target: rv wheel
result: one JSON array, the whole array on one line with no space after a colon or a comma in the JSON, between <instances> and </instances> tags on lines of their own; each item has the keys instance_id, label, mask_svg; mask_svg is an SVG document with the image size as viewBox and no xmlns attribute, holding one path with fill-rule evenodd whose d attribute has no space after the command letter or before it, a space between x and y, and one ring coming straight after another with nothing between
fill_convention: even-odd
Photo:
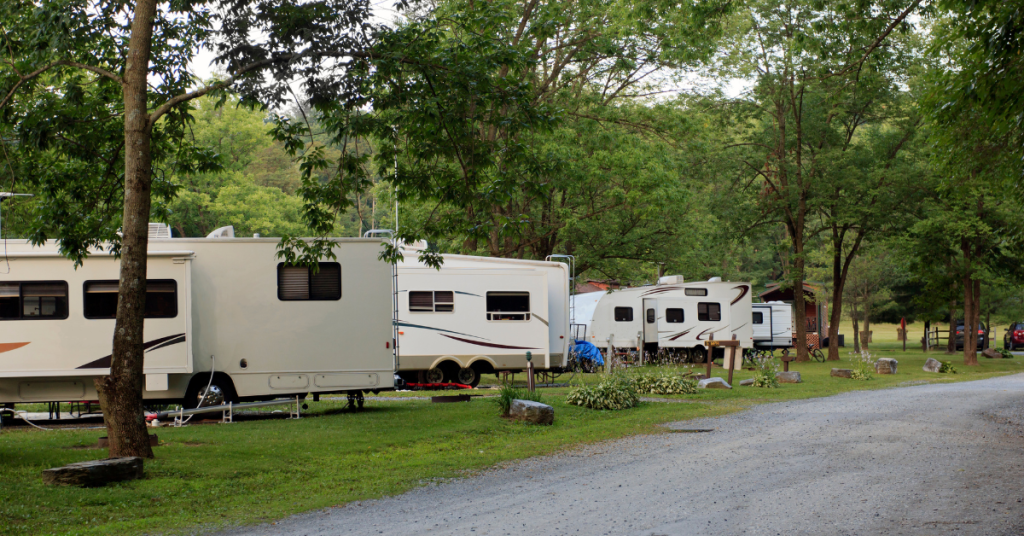
<instances>
[{"instance_id":1,"label":"rv wheel","mask_svg":"<svg viewBox=\"0 0 1024 536\"><path fill-rule=\"evenodd\" d=\"M439 368L433 368L426 371L424 375L425 377L426 383L442 383L444 380L444 372Z\"/></svg>"},{"instance_id":2,"label":"rv wheel","mask_svg":"<svg viewBox=\"0 0 1024 536\"><path fill-rule=\"evenodd\" d=\"M458 383L475 387L479 384L480 378L478 371L472 368L463 368L458 371L457 377Z\"/></svg>"}]
</instances>

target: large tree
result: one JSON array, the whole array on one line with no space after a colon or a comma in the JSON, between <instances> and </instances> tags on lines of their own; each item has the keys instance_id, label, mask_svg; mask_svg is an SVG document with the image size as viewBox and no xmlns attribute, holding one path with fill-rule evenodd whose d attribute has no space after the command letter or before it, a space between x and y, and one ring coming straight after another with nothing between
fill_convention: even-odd
<instances>
[{"instance_id":1,"label":"large tree","mask_svg":"<svg viewBox=\"0 0 1024 536\"><path fill-rule=\"evenodd\" d=\"M236 0L109 1L89 0L11 0L0 3L0 28L4 61L0 63L0 125L14 135L5 164L13 176L28 183L40 196L38 222L30 235L36 244L55 236L63 254L81 264L93 248L109 248L120 255L119 293L110 374L96 380L110 439L110 456L152 456L142 412L144 303L146 292L148 226L154 194L168 198L173 192L161 166L173 165L177 171L210 168L212 155L180 140L189 121L189 101L235 87L243 103L250 106L281 105L296 85L313 101L350 102L359 84L345 76L347 60L367 50L369 2L332 0L306 3ZM222 80L197 87L187 68L203 45L212 45L227 76Z\"/></svg>"}]
</instances>

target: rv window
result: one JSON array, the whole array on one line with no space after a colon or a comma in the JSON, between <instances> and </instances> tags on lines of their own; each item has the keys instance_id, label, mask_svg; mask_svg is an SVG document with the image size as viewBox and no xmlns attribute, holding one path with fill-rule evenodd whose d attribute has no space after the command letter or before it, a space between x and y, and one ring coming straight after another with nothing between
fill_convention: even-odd
<instances>
[{"instance_id":1,"label":"rv window","mask_svg":"<svg viewBox=\"0 0 1024 536\"><path fill-rule=\"evenodd\" d=\"M6 283L0 284L0 319L5 320L28 319L65 319L68 315L68 299L67 284L63 282L26 282L24 283Z\"/></svg>"},{"instance_id":2,"label":"rv window","mask_svg":"<svg viewBox=\"0 0 1024 536\"><path fill-rule=\"evenodd\" d=\"M409 308L410 312L453 312L454 308L454 293L451 291L409 291Z\"/></svg>"},{"instance_id":3,"label":"rv window","mask_svg":"<svg viewBox=\"0 0 1024 536\"><path fill-rule=\"evenodd\" d=\"M84 317L90 319L112 319L116 317L118 298L118 282L114 280L106 281L86 281L84 285ZM145 304L145 318L173 318L177 316L177 305L176 284L175 280L147 280L147 288Z\"/></svg>"},{"instance_id":4,"label":"rv window","mask_svg":"<svg viewBox=\"0 0 1024 536\"><path fill-rule=\"evenodd\" d=\"M303 266L288 266L283 263L278 264L278 299L284 301L307 300L321 301L326 300L341 300L341 268L339 263L333 262L320 262L318 266L318 271L314 274L311 268Z\"/></svg>"},{"instance_id":5,"label":"rv window","mask_svg":"<svg viewBox=\"0 0 1024 536\"><path fill-rule=\"evenodd\" d=\"M530 297L528 292L489 292L486 294L487 316L487 320L500 321L521 320L530 320Z\"/></svg>"},{"instance_id":6,"label":"rv window","mask_svg":"<svg viewBox=\"0 0 1024 536\"><path fill-rule=\"evenodd\" d=\"M721 321L720 303L710 303L702 302L698 304L698 321Z\"/></svg>"},{"instance_id":7,"label":"rv window","mask_svg":"<svg viewBox=\"0 0 1024 536\"><path fill-rule=\"evenodd\" d=\"M685 288L684 291L684 295L689 296L707 296L707 289L701 288Z\"/></svg>"},{"instance_id":8,"label":"rv window","mask_svg":"<svg viewBox=\"0 0 1024 536\"><path fill-rule=\"evenodd\" d=\"M668 323L684 323L684 312L682 308L670 308L666 310L666 319Z\"/></svg>"},{"instance_id":9,"label":"rv window","mask_svg":"<svg viewBox=\"0 0 1024 536\"><path fill-rule=\"evenodd\" d=\"M633 321L633 309L630 307L615 307L614 311L614 315L615 321L620 322L629 322Z\"/></svg>"},{"instance_id":10,"label":"rv window","mask_svg":"<svg viewBox=\"0 0 1024 536\"><path fill-rule=\"evenodd\" d=\"M654 323L656 320L656 316L655 309L651 308L650 308L646 310L646 319L647 323Z\"/></svg>"},{"instance_id":11,"label":"rv window","mask_svg":"<svg viewBox=\"0 0 1024 536\"><path fill-rule=\"evenodd\" d=\"M763 313L761 312L753 312L752 315L752 323L758 325L763 324Z\"/></svg>"}]
</instances>

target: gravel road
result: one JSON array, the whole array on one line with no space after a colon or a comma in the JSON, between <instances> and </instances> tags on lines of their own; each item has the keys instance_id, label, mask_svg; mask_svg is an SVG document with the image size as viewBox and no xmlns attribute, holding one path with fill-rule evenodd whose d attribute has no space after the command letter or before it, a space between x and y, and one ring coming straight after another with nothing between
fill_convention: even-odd
<instances>
[{"instance_id":1,"label":"gravel road","mask_svg":"<svg viewBox=\"0 0 1024 536\"><path fill-rule=\"evenodd\" d=\"M1024 535L1024 374L980 381L849 393L827 398L762 405L736 414L668 425L676 429L714 429L709 433L678 433L628 438L508 465L475 477L424 487L397 497L357 503L295 516L271 525L236 529L223 534L312 536L349 534L610 535L930 535L947 534Z\"/></svg>"}]
</instances>

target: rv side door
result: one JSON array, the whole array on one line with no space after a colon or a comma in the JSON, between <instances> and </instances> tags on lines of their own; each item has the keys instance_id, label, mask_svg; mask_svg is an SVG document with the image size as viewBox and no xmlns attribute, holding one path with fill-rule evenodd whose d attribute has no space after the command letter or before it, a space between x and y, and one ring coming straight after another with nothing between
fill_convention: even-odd
<instances>
[{"instance_id":1,"label":"rv side door","mask_svg":"<svg viewBox=\"0 0 1024 536\"><path fill-rule=\"evenodd\" d=\"M656 344L658 341L658 326L659 322L658 307L657 299L643 299L643 324L644 342L650 344Z\"/></svg>"}]
</instances>

